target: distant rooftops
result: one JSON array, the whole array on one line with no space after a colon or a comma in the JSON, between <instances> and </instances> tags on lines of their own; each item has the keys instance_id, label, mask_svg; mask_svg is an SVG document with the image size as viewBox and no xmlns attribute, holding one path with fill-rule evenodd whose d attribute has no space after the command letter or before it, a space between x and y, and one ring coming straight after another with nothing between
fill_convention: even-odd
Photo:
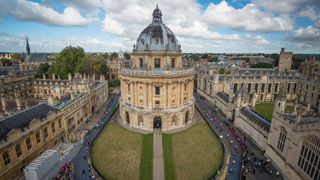
<instances>
[{"instance_id":1,"label":"distant rooftops","mask_svg":"<svg viewBox=\"0 0 320 180\"><path fill-rule=\"evenodd\" d=\"M12 116L6 118L2 120L0 120L0 140L1 140L5 139L7 135L11 130L16 129L28 127L30 123L33 119L37 119L44 120L44 119L50 111L58 112L59 110L56 108L44 103L37 105L30 108L24 111L18 113Z\"/></svg>"}]
</instances>

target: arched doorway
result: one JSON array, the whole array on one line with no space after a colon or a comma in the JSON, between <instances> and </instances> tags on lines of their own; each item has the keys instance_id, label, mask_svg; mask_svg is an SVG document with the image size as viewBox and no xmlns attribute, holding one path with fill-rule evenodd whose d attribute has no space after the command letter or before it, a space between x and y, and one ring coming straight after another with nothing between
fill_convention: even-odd
<instances>
[{"instance_id":1,"label":"arched doorway","mask_svg":"<svg viewBox=\"0 0 320 180\"><path fill-rule=\"evenodd\" d=\"M155 117L154 120L154 129L161 129L161 118L159 117Z\"/></svg>"},{"instance_id":2,"label":"arched doorway","mask_svg":"<svg viewBox=\"0 0 320 180\"><path fill-rule=\"evenodd\" d=\"M130 123L130 117L128 112L126 110L126 121L129 125Z\"/></svg>"},{"instance_id":3,"label":"arched doorway","mask_svg":"<svg viewBox=\"0 0 320 180\"><path fill-rule=\"evenodd\" d=\"M185 123L187 123L189 119L189 111L187 111L185 115Z\"/></svg>"}]
</instances>

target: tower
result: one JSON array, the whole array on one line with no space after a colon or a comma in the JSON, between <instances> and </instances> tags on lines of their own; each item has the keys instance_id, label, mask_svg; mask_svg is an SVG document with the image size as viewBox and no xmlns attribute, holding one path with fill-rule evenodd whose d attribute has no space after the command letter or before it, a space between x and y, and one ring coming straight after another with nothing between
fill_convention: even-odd
<instances>
[{"instance_id":1,"label":"tower","mask_svg":"<svg viewBox=\"0 0 320 180\"><path fill-rule=\"evenodd\" d=\"M291 70L292 61L293 53L291 52L285 52L285 48L281 48L280 55L279 54L278 70L283 73L284 73Z\"/></svg>"},{"instance_id":2,"label":"tower","mask_svg":"<svg viewBox=\"0 0 320 180\"><path fill-rule=\"evenodd\" d=\"M30 54L30 48L28 40L28 37L26 37L26 48L27 56L31 55Z\"/></svg>"},{"instance_id":3,"label":"tower","mask_svg":"<svg viewBox=\"0 0 320 180\"><path fill-rule=\"evenodd\" d=\"M131 55L133 68L122 67L120 71L119 78L121 83L120 115L122 120L121 123L132 128L148 131L152 131L158 129L165 131L182 128L188 125L192 120L194 112L194 99L193 95L194 77L195 72L193 68L187 68L183 67L181 52L181 48L175 35L162 21L162 13L158 6L154 10L152 16L152 22L143 30L138 38Z\"/></svg>"}]
</instances>

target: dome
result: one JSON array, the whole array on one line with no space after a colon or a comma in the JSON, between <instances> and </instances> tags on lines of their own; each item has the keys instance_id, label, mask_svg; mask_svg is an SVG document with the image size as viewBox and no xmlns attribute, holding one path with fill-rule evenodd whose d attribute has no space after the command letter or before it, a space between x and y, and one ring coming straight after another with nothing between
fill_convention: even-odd
<instances>
[{"instance_id":1,"label":"dome","mask_svg":"<svg viewBox=\"0 0 320 180\"><path fill-rule=\"evenodd\" d=\"M143 30L139 37L137 41L136 48L135 46L134 50L139 51L180 51L180 47L178 43L177 39L172 31L162 23L162 15L161 11L158 7L158 4L156 8L153 12L153 19L152 23Z\"/></svg>"}]
</instances>

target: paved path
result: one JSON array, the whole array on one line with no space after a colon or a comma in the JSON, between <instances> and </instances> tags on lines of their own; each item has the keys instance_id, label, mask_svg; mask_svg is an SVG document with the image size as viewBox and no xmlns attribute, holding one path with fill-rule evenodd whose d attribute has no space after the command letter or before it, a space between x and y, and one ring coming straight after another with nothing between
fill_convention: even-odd
<instances>
[{"instance_id":1,"label":"paved path","mask_svg":"<svg viewBox=\"0 0 320 180\"><path fill-rule=\"evenodd\" d=\"M160 130L156 129L154 132L153 139L154 137L153 146L153 180L164 180L164 172L163 155L162 139L162 135Z\"/></svg>"}]
</instances>

